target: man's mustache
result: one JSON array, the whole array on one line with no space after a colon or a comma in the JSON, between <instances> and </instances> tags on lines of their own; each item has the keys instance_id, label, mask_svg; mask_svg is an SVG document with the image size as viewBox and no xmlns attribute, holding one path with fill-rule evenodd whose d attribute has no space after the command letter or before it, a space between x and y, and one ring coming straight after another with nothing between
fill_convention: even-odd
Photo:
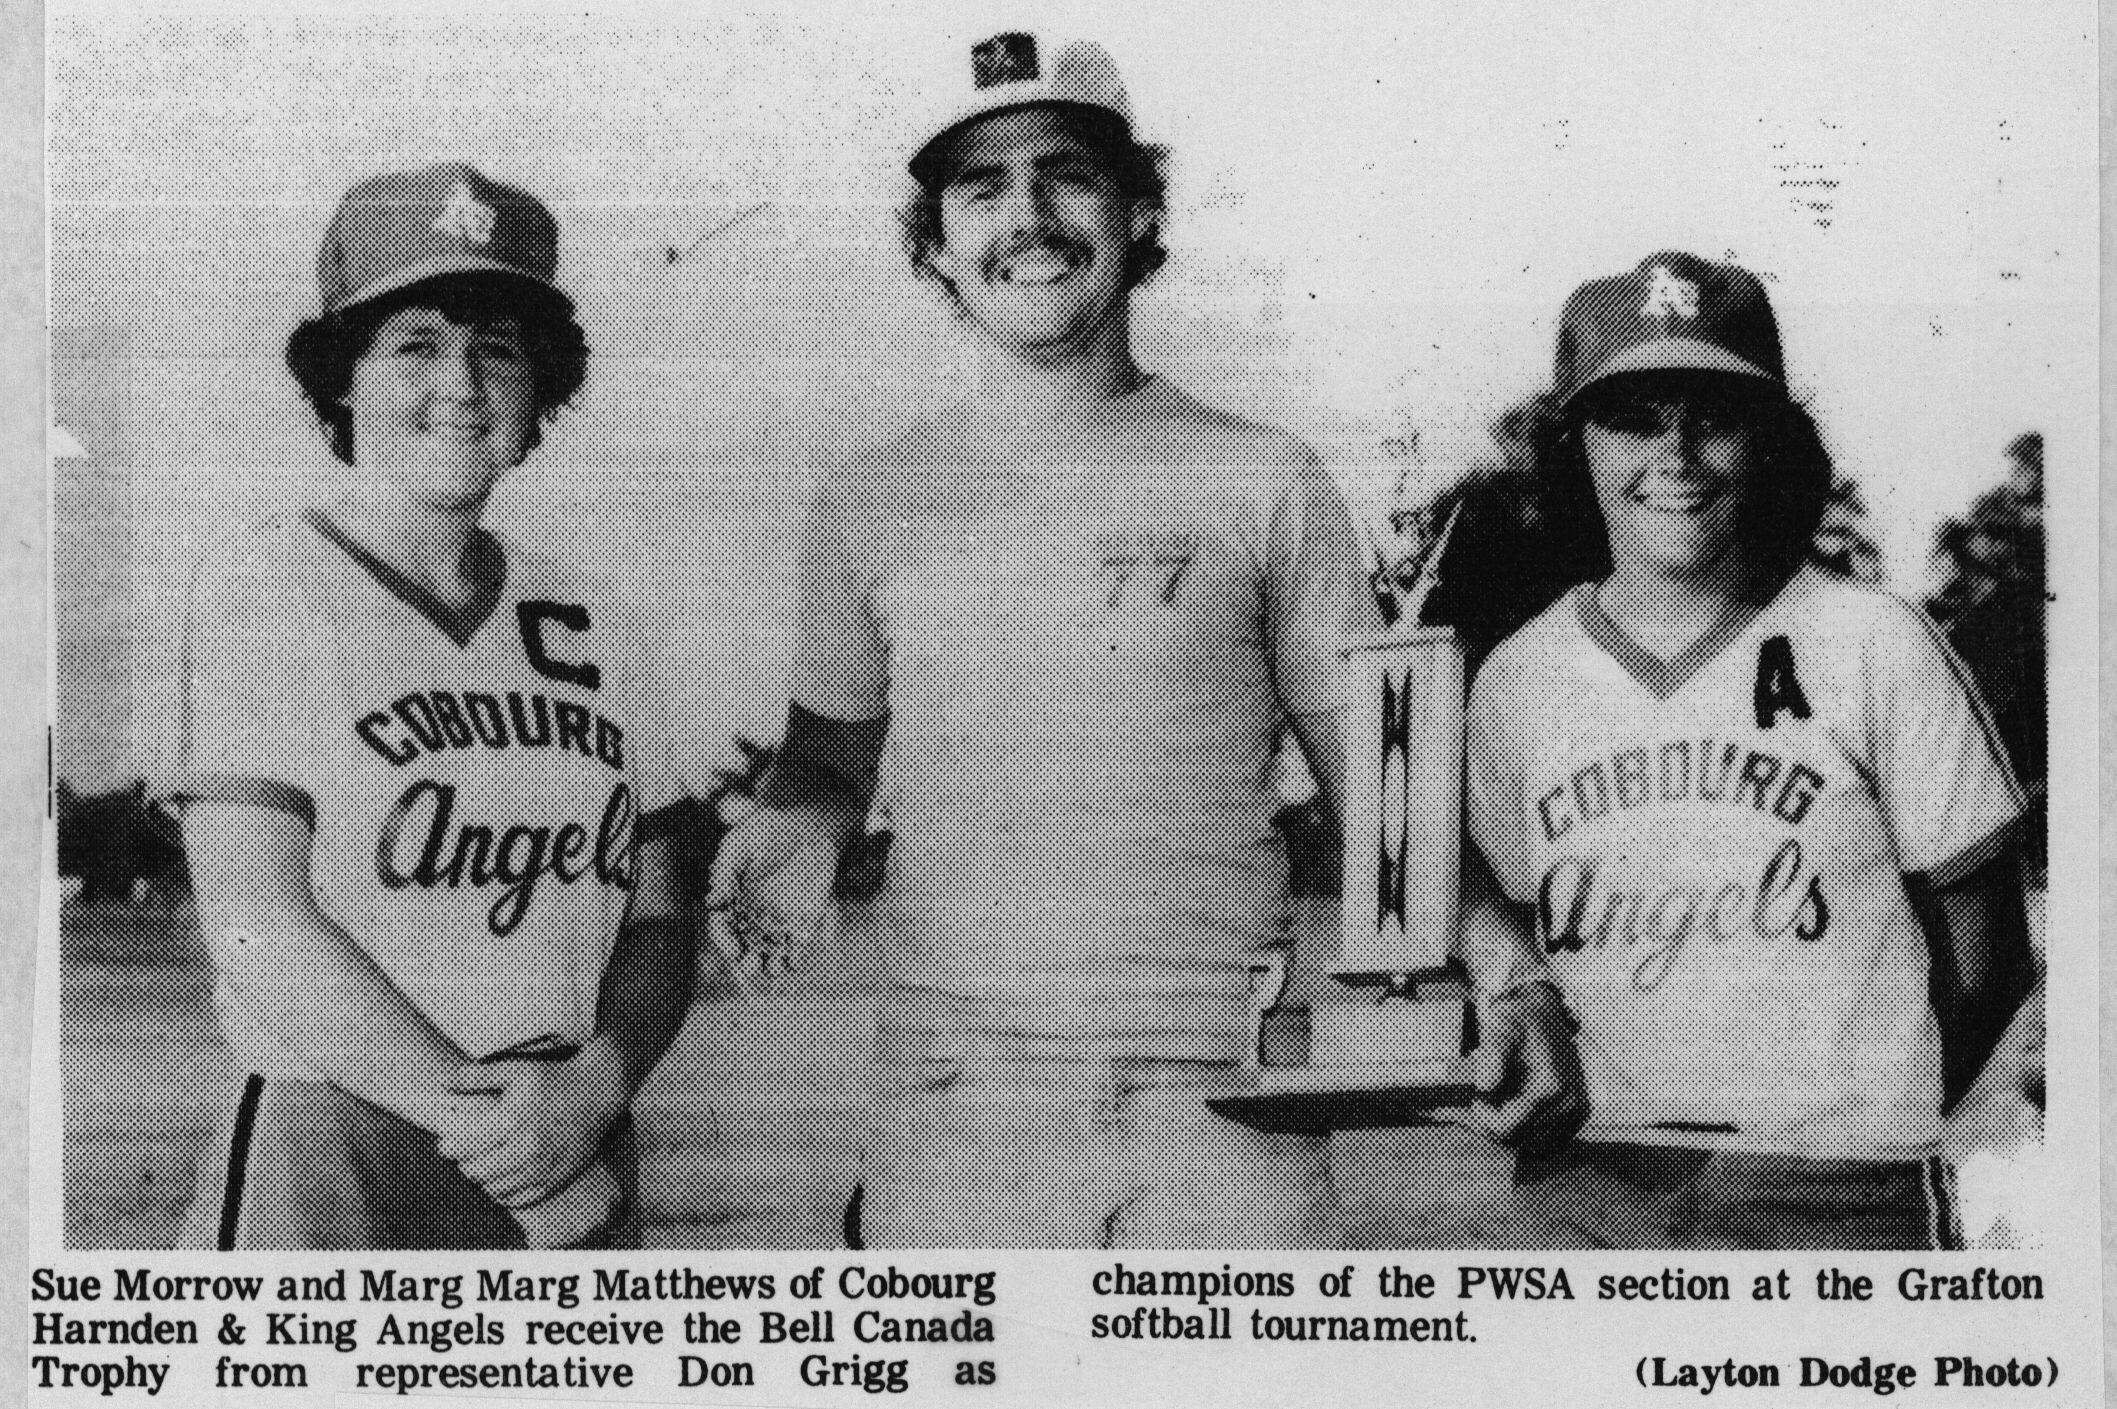
<instances>
[{"instance_id":1,"label":"man's mustache","mask_svg":"<svg viewBox=\"0 0 2117 1409\"><path fill-rule=\"evenodd\" d=\"M994 276L1002 266L1020 255L1045 250L1071 261L1086 263L1092 256L1092 247L1088 242L1061 230L1040 229L1013 236L992 249L982 263L982 273L988 278Z\"/></svg>"}]
</instances>

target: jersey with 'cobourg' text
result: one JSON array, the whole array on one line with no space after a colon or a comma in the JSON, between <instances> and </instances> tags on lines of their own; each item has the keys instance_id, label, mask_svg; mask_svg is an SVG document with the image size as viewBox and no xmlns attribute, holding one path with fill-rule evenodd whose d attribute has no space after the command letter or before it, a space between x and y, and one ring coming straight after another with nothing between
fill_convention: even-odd
<instances>
[{"instance_id":1,"label":"jersey with 'cobourg' text","mask_svg":"<svg viewBox=\"0 0 2117 1409\"><path fill-rule=\"evenodd\" d=\"M1768 603L1733 605L1694 648L1666 664L1637 647L1597 606L1591 586L1573 590L1501 646L1477 674L1469 713L1470 811L1474 836L1512 899L1535 907L1538 938L1577 1018L1596 1131L1633 1130L1676 1142L1838 1155L1923 1147L1936 1136L1942 1088L1940 1040L1928 997L1928 943L1905 888L1911 873L1945 886L1998 854L2024 802L1966 673L1927 616L1890 595L1805 568Z\"/></svg>"},{"instance_id":2,"label":"jersey with 'cobourg' text","mask_svg":"<svg viewBox=\"0 0 2117 1409\"><path fill-rule=\"evenodd\" d=\"M184 702L174 796L282 809L312 824L311 884L319 906L441 1032L475 1058L554 1040L576 1046L595 1034L600 980L633 890L637 842L675 800L678 785L658 718L647 650L613 605L557 565L485 534L473 541L490 589L463 614L448 611L317 514L279 518L243 532L211 554L200 569L187 615ZM268 1035L270 1024L225 986L218 996L231 1040L266 1074L309 1076L305 1063Z\"/></svg>"}]
</instances>

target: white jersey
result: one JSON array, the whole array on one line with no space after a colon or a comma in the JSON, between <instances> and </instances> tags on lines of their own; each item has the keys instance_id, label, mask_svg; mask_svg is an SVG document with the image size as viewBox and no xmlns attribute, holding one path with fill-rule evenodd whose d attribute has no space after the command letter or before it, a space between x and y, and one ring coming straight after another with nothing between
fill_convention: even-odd
<instances>
[{"instance_id":1,"label":"white jersey","mask_svg":"<svg viewBox=\"0 0 2117 1409\"><path fill-rule=\"evenodd\" d=\"M556 566L483 534L476 544L493 580L489 594L454 614L314 515L280 518L236 536L202 565L187 616L185 696L174 796L282 808L312 823L311 883L320 910L358 943L418 1010L473 1057L548 1040L579 1045L594 1034L601 977L632 892L642 820L676 802L677 782L652 705L656 690L642 643L617 614ZM218 997L230 1038L263 1075L315 1077L225 988Z\"/></svg>"},{"instance_id":2,"label":"white jersey","mask_svg":"<svg viewBox=\"0 0 2117 1409\"><path fill-rule=\"evenodd\" d=\"M1152 379L1087 428L1059 463L995 466L971 444L963 416L930 422L827 478L808 535L792 694L804 708L838 719L890 718L885 773L897 836L882 913L901 982L968 1001L970 1023L1052 1056L1128 1054L1222 1060L1237 1056L1246 989L1243 956L1278 939L1287 907L1284 858L1272 828L1274 742L1288 714L1337 710L1340 652L1349 632L1379 627L1345 502L1310 450L1283 434L1215 411Z\"/></svg>"},{"instance_id":3,"label":"white jersey","mask_svg":"<svg viewBox=\"0 0 2117 1409\"><path fill-rule=\"evenodd\" d=\"M1655 1139L1832 1155L1920 1149L1936 1136L1943 1079L1939 1036L1928 998L1929 954L1903 878L1919 873L1944 886L1996 855L2024 803L1967 675L1927 616L1894 597L1805 568L1767 605L1736 605L1691 650L1664 664L1630 641L1581 586L1515 634L1485 662L1473 687L1468 731L1473 834L1513 900L1536 907L1539 939L1577 1017L1595 1128L1656 1130Z\"/></svg>"}]
</instances>

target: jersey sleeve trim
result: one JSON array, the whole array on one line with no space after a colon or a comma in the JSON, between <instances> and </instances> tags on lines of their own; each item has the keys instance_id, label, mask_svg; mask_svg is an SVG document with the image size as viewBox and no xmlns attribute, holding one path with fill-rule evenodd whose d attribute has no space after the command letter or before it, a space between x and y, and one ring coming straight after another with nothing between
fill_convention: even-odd
<instances>
[{"instance_id":1,"label":"jersey sleeve trim","mask_svg":"<svg viewBox=\"0 0 2117 1409\"><path fill-rule=\"evenodd\" d=\"M306 791L277 779L224 774L200 773L182 777L171 795L171 800L180 806L193 801L256 807L286 812L300 819L314 831L316 824L315 801Z\"/></svg>"},{"instance_id":2,"label":"jersey sleeve trim","mask_svg":"<svg viewBox=\"0 0 2117 1409\"><path fill-rule=\"evenodd\" d=\"M1927 870L1925 874L1935 888L1946 888L1972 874L2002 855L2012 840L2014 831L2021 819L2017 816L2008 818L1992 829L1982 838L1962 848L1953 856Z\"/></svg>"},{"instance_id":3,"label":"jersey sleeve trim","mask_svg":"<svg viewBox=\"0 0 2117 1409\"><path fill-rule=\"evenodd\" d=\"M1926 612L1887 592L1865 589L1883 608L1872 631L1869 696L1870 726L1886 810L1905 874L1920 874L1941 885L1963 878L1992 858L2029 806L1976 682L1937 622Z\"/></svg>"},{"instance_id":4,"label":"jersey sleeve trim","mask_svg":"<svg viewBox=\"0 0 2117 1409\"><path fill-rule=\"evenodd\" d=\"M1938 623L1927 613L1900 601L1899 606L1908 613L1923 631L1967 699L1971 713L1991 757L2001 765L2010 794L2018 808L2026 808L2027 798L2015 774L2007 747L1976 680Z\"/></svg>"}]
</instances>

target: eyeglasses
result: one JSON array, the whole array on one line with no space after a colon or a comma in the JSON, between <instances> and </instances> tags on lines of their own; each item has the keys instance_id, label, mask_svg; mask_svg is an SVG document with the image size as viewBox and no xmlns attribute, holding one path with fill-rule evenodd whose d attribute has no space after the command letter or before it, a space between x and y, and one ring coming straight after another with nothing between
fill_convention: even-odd
<instances>
[{"instance_id":1,"label":"eyeglasses","mask_svg":"<svg viewBox=\"0 0 2117 1409\"><path fill-rule=\"evenodd\" d=\"M1638 397L1621 397L1592 405L1586 409L1586 419L1600 428L1639 439L1658 439L1686 428L1696 438L1727 438L1739 433L1751 420L1737 405L1723 400L1665 399Z\"/></svg>"}]
</instances>

